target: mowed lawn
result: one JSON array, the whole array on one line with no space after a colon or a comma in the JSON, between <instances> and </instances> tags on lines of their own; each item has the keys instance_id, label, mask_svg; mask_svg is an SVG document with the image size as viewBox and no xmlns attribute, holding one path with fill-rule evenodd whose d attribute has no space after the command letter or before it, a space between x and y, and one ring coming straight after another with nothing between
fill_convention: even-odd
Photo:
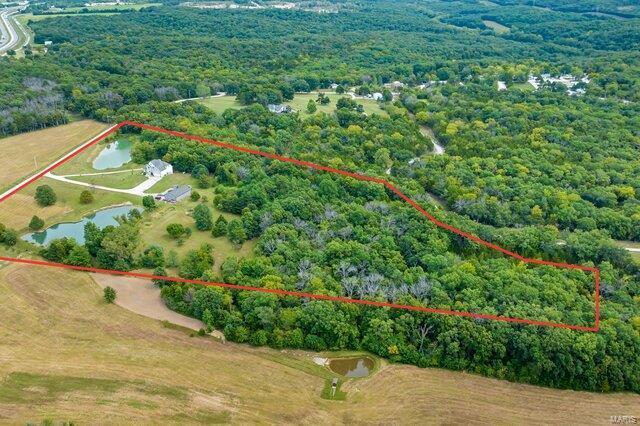
<instances>
[{"instance_id":1,"label":"mowed lawn","mask_svg":"<svg viewBox=\"0 0 640 426\"><path fill-rule=\"evenodd\" d=\"M128 203L141 205L142 197L108 191L92 189L86 187L58 181L44 177L3 201L0 207L0 222L8 227L27 232L27 227L33 215L37 215L45 221L45 227L62 222L76 221L97 210L110 206ZM41 207L35 202L34 195L37 187L45 184L51 186L57 197L57 201L53 206ZM82 190L90 190L94 196L94 201L89 204L81 204L79 200Z\"/></svg>"},{"instance_id":2,"label":"mowed lawn","mask_svg":"<svg viewBox=\"0 0 640 426\"><path fill-rule=\"evenodd\" d=\"M193 209L199 204L203 203L202 199L194 202L188 198L174 204L158 202L158 209L145 215L141 235L142 241L141 250L151 245L158 245L164 248L165 255L171 250L175 251L180 261L188 251L199 248L204 243L212 244L215 263L214 268L217 272L220 266L225 259L230 256L241 258L252 256L256 241L247 241L240 246L231 243L226 236L220 237L213 237L210 231L200 231L195 228L195 224L192 214ZM188 184L206 198L204 202L211 211L214 222L222 214L228 221L239 218L239 216L217 210L213 205L213 188L201 189L197 188L195 179L188 175L178 173L164 177L157 185L151 188L148 192L161 192L177 184ZM193 232L190 237L181 242L170 237L165 228L172 223L177 223L190 228Z\"/></svg>"},{"instance_id":3,"label":"mowed lawn","mask_svg":"<svg viewBox=\"0 0 640 426\"><path fill-rule=\"evenodd\" d=\"M230 108L233 109L240 109L245 107L237 101L234 96L221 96L202 99L197 101L219 114ZM295 110L299 112L302 117L306 117L310 115L306 110L309 100L317 100L318 95L317 91L312 93L296 94L293 100L285 103ZM372 99L356 99L356 102L363 105L365 113L369 115L374 113L387 116L386 112L380 108L380 104L376 101ZM332 101L328 104L324 105L317 103L317 110L329 114L335 113L337 101L342 97L350 97L348 94L340 95L333 93L329 93L325 95Z\"/></svg>"},{"instance_id":4,"label":"mowed lawn","mask_svg":"<svg viewBox=\"0 0 640 426\"><path fill-rule=\"evenodd\" d=\"M117 173L113 173L85 176L79 176L69 177L69 179L94 185L103 186L118 189L130 189L147 180L147 179L141 170L133 169Z\"/></svg>"},{"instance_id":5,"label":"mowed lawn","mask_svg":"<svg viewBox=\"0 0 640 426\"><path fill-rule=\"evenodd\" d=\"M640 410L640 396L630 394L601 394L555 390L494 380L463 373L382 363L381 370L368 378L351 381L342 386L348 395L345 401L331 401L320 398L327 373L312 363L312 353L288 350L284 351L220 342L208 337L190 337L191 333L130 312L116 305L107 305L101 299L101 289L84 273L34 266L5 264L0 270L0 381L0 418L7 423L73 422L77 424L119 424L270 423L339 424L469 423L484 424L522 424L531 422L565 424L606 424L613 413L637 414Z\"/></svg>"},{"instance_id":6,"label":"mowed lawn","mask_svg":"<svg viewBox=\"0 0 640 426\"><path fill-rule=\"evenodd\" d=\"M224 96L204 98L196 101L206 106L215 112L221 114L228 109L239 109L244 108L242 104L236 100L236 95L228 95Z\"/></svg>"},{"instance_id":7,"label":"mowed lawn","mask_svg":"<svg viewBox=\"0 0 640 426\"><path fill-rule=\"evenodd\" d=\"M81 120L68 124L0 139L0 184L0 188L6 188L38 170L42 169L79 145L95 136L108 127L106 124L90 120Z\"/></svg>"},{"instance_id":8,"label":"mowed lawn","mask_svg":"<svg viewBox=\"0 0 640 426\"><path fill-rule=\"evenodd\" d=\"M306 117L311 115L307 113L307 107L309 100L317 101L318 95L317 91L312 93L298 94L295 95L293 100L289 102L285 102L292 108L300 112L301 116ZM346 94L341 95L333 93L325 93L325 96L331 100L329 104L322 105L318 102L316 102L317 110L329 114L335 113L336 108L336 104L339 99L345 97L350 98L350 95ZM388 115L384 110L380 108L380 104L376 101L372 99L355 99L356 103L363 105L365 114L369 115L376 114L387 116Z\"/></svg>"}]
</instances>

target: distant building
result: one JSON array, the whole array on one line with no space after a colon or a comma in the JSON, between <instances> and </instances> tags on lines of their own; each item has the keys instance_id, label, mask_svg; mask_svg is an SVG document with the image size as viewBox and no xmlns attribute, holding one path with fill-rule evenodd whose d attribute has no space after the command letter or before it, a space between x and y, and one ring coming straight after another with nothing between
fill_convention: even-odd
<instances>
[{"instance_id":1,"label":"distant building","mask_svg":"<svg viewBox=\"0 0 640 426\"><path fill-rule=\"evenodd\" d=\"M507 87L506 82L502 81L498 81L497 83L498 87L498 91L506 91L507 89Z\"/></svg>"},{"instance_id":2,"label":"distant building","mask_svg":"<svg viewBox=\"0 0 640 426\"><path fill-rule=\"evenodd\" d=\"M337 83L332 83L330 86L331 89L333 90L337 89L338 85Z\"/></svg>"},{"instance_id":3,"label":"distant building","mask_svg":"<svg viewBox=\"0 0 640 426\"><path fill-rule=\"evenodd\" d=\"M44 40L44 46L50 46L54 43L50 40L46 40L45 42Z\"/></svg>"},{"instance_id":4,"label":"distant building","mask_svg":"<svg viewBox=\"0 0 640 426\"><path fill-rule=\"evenodd\" d=\"M395 81L391 83L387 83L383 85L386 88L397 90L401 89L405 87L405 84L399 81Z\"/></svg>"},{"instance_id":5,"label":"distant building","mask_svg":"<svg viewBox=\"0 0 640 426\"><path fill-rule=\"evenodd\" d=\"M378 92L376 92L372 94L372 98L377 101L382 100L383 100L384 97L382 93Z\"/></svg>"},{"instance_id":6,"label":"distant building","mask_svg":"<svg viewBox=\"0 0 640 426\"><path fill-rule=\"evenodd\" d=\"M283 104L268 104L267 107L270 112L277 114L287 113L291 112L291 108L289 105Z\"/></svg>"},{"instance_id":7,"label":"distant building","mask_svg":"<svg viewBox=\"0 0 640 426\"><path fill-rule=\"evenodd\" d=\"M144 172L147 177L160 177L174 173L173 172L172 165L168 163L158 159L154 159L147 164L144 169Z\"/></svg>"},{"instance_id":8,"label":"distant building","mask_svg":"<svg viewBox=\"0 0 640 426\"><path fill-rule=\"evenodd\" d=\"M192 190L191 186L187 185L177 185L161 194L156 196L157 200L173 203L180 201L187 197L191 195Z\"/></svg>"}]
</instances>

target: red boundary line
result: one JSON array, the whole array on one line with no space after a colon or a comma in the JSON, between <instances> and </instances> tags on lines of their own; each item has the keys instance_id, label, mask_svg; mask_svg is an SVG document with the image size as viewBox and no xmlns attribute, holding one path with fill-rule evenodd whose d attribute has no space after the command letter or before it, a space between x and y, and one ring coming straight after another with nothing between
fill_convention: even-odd
<instances>
[{"instance_id":1,"label":"red boundary line","mask_svg":"<svg viewBox=\"0 0 640 426\"><path fill-rule=\"evenodd\" d=\"M595 325L591 327L513 317L450 310L348 298L344 297L256 287L224 283L159 276L142 273L111 270L96 268L75 266L52 262L0 256L0 261L52 267L83 271L187 283L209 286L223 287L232 289L245 290L315 299L382 307L388 307L416 311L506 322L561 328L582 331L597 332L599 328L600 304L600 272L598 268L572 264L527 258L440 221L426 211L417 203L389 182L383 179L346 171L305 161L188 134L132 121L123 121L100 135L76 151L54 163L18 186L0 198L1 202L90 147L127 125L199 142L223 148L255 155L314 169L342 175L364 181L374 182L383 185L402 199L437 226L501 253L527 263L553 266L558 268L575 269L594 273L595 284Z\"/></svg>"}]
</instances>

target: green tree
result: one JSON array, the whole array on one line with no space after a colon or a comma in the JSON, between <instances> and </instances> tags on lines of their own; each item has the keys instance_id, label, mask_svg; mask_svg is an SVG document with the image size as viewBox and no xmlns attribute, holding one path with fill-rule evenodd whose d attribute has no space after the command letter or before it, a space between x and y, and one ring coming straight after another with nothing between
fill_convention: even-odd
<instances>
[{"instance_id":1,"label":"green tree","mask_svg":"<svg viewBox=\"0 0 640 426\"><path fill-rule=\"evenodd\" d=\"M147 195L143 197L142 201L143 207L147 210L152 210L156 208L156 203L154 197L150 195Z\"/></svg>"},{"instance_id":2,"label":"green tree","mask_svg":"<svg viewBox=\"0 0 640 426\"><path fill-rule=\"evenodd\" d=\"M186 231L185 227L183 225L176 223L172 223L168 225L167 224L166 230L167 232L172 238L177 239L185 235Z\"/></svg>"},{"instance_id":3,"label":"green tree","mask_svg":"<svg viewBox=\"0 0 640 426\"><path fill-rule=\"evenodd\" d=\"M164 252L161 246L153 245L144 250L140 258L140 262L143 267L148 268L153 268L160 267L164 265Z\"/></svg>"},{"instance_id":4,"label":"green tree","mask_svg":"<svg viewBox=\"0 0 640 426\"><path fill-rule=\"evenodd\" d=\"M109 304L114 303L116 299L117 293L115 289L109 286L108 286L104 288L103 293L103 298L105 302Z\"/></svg>"},{"instance_id":5,"label":"green tree","mask_svg":"<svg viewBox=\"0 0 640 426\"><path fill-rule=\"evenodd\" d=\"M55 193L52 188L48 185L41 185L36 188L35 195L35 199L37 203L41 206L49 206L53 205L57 201L57 197Z\"/></svg>"},{"instance_id":6,"label":"green tree","mask_svg":"<svg viewBox=\"0 0 640 426\"><path fill-rule=\"evenodd\" d=\"M83 246L76 245L69 253L66 259L65 263L76 266L91 266L92 262L92 258L87 248Z\"/></svg>"},{"instance_id":7,"label":"green tree","mask_svg":"<svg viewBox=\"0 0 640 426\"><path fill-rule=\"evenodd\" d=\"M247 239L247 235L243 225L240 220L234 219L229 222L227 228L227 234L230 241L236 244L242 244Z\"/></svg>"},{"instance_id":8,"label":"green tree","mask_svg":"<svg viewBox=\"0 0 640 426\"><path fill-rule=\"evenodd\" d=\"M190 196L190 200L194 202L198 201L201 197L200 193L199 193L196 191L192 191L191 195Z\"/></svg>"},{"instance_id":9,"label":"green tree","mask_svg":"<svg viewBox=\"0 0 640 426\"><path fill-rule=\"evenodd\" d=\"M215 237L220 237L226 235L227 231L227 227L228 223L224 216L220 215L219 215L213 227L212 231L212 235Z\"/></svg>"},{"instance_id":10,"label":"green tree","mask_svg":"<svg viewBox=\"0 0 640 426\"><path fill-rule=\"evenodd\" d=\"M307 113L312 114L314 114L317 110L317 106L315 101L311 99L308 102L306 109Z\"/></svg>"},{"instance_id":11,"label":"green tree","mask_svg":"<svg viewBox=\"0 0 640 426\"><path fill-rule=\"evenodd\" d=\"M41 229L44 225L44 221L40 218L38 216L34 215L31 220L28 226L32 230L37 230Z\"/></svg>"},{"instance_id":12,"label":"green tree","mask_svg":"<svg viewBox=\"0 0 640 426\"><path fill-rule=\"evenodd\" d=\"M211 212L209 208L204 204L200 204L194 208L193 212L193 216L197 230L204 231L211 230L213 223Z\"/></svg>"},{"instance_id":13,"label":"green tree","mask_svg":"<svg viewBox=\"0 0 640 426\"><path fill-rule=\"evenodd\" d=\"M93 202L94 201L94 197L92 193L88 190L83 190L79 196L79 200L81 204L89 204Z\"/></svg>"},{"instance_id":14,"label":"green tree","mask_svg":"<svg viewBox=\"0 0 640 426\"><path fill-rule=\"evenodd\" d=\"M211 90L209 86L202 83L198 83L195 88L197 97L203 98L211 95Z\"/></svg>"}]
</instances>

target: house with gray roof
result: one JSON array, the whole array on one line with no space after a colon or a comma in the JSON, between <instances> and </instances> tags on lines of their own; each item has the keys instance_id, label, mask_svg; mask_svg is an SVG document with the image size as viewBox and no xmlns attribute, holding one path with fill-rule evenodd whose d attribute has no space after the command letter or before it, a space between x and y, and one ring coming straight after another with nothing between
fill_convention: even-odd
<instances>
[{"instance_id":1,"label":"house with gray roof","mask_svg":"<svg viewBox=\"0 0 640 426\"><path fill-rule=\"evenodd\" d=\"M147 164L144 169L144 172L147 177L161 177L173 173L172 165L168 163L158 159L154 159Z\"/></svg>"},{"instance_id":2,"label":"house with gray roof","mask_svg":"<svg viewBox=\"0 0 640 426\"><path fill-rule=\"evenodd\" d=\"M172 203L178 202L191 195L192 190L191 186L187 185L176 185L163 193L156 196L156 199L167 202Z\"/></svg>"}]
</instances>

